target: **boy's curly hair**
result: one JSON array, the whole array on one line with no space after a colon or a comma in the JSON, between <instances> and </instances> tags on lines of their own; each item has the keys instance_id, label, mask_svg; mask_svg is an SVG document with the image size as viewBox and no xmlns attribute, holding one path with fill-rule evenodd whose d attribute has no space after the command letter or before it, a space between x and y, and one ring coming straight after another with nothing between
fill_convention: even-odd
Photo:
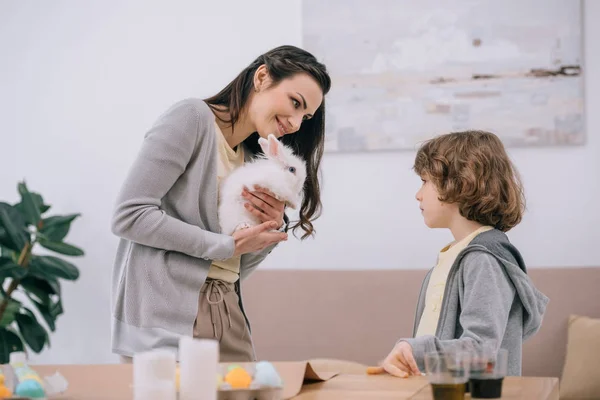
<instances>
[{"instance_id":1,"label":"boy's curly hair","mask_svg":"<svg viewBox=\"0 0 600 400\"><path fill-rule=\"evenodd\" d=\"M457 203L462 216L470 220L507 232L521 221L525 208L524 190L518 172L510 160L500 139L494 134L483 131L466 131L450 133L436 137L424 143L417 153L413 169L420 177L428 177L436 186L440 195L439 200L448 203Z\"/></svg>"}]
</instances>

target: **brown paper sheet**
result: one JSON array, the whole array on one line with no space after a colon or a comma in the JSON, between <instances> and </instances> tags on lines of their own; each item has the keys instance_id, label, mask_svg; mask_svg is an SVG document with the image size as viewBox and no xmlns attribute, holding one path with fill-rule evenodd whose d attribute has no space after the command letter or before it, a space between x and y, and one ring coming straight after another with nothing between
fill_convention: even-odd
<instances>
[{"instance_id":1,"label":"brown paper sheet","mask_svg":"<svg viewBox=\"0 0 600 400\"><path fill-rule=\"evenodd\" d=\"M283 398L288 399L292 398L298 394L302 389L303 385L313 383L323 382L329 380L338 374L336 372L326 371L315 371L309 361L304 361L302 362L274 362L273 364L282 378L284 383Z\"/></svg>"}]
</instances>

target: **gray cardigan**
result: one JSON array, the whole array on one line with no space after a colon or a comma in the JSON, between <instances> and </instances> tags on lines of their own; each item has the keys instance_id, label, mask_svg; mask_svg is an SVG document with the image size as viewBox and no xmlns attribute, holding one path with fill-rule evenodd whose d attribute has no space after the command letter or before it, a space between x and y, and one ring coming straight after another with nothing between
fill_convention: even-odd
<instances>
[{"instance_id":1,"label":"gray cardigan","mask_svg":"<svg viewBox=\"0 0 600 400\"><path fill-rule=\"evenodd\" d=\"M483 343L491 343L498 348L508 349L508 375L521 375L523 341L535 334L540 328L549 299L536 288L526 272L526 266L519 252L510 242L504 233L494 229L480 234L459 254L449 272L436 334L407 339L401 339L411 344L414 356L420 370L424 372L424 357L427 352L457 349L463 350L476 349ZM426 290L432 270L430 270L423 283L418 301L413 334L415 334L425 306Z\"/></svg>"},{"instance_id":2,"label":"gray cardigan","mask_svg":"<svg viewBox=\"0 0 600 400\"><path fill-rule=\"evenodd\" d=\"M112 222L112 232L121 238L117 249L112 281L112 350L117 354L131 356L135 353L163 347L176 352L179 338L184 335L192 336L197 312L199 291L205 280L212 260L222 260L231 257L235 250L233 237L220 233L217 210L217 146L214 115L206 104L200 99L186 99L174 105L162 115L144 137L143 144L124 182L117 200ZM240 278L237 284L240 295L240 306L243 310L240 282L246 278L275 246L271 246L259 252L246 254L241 257Z\"/></svg>"}]
</instances>

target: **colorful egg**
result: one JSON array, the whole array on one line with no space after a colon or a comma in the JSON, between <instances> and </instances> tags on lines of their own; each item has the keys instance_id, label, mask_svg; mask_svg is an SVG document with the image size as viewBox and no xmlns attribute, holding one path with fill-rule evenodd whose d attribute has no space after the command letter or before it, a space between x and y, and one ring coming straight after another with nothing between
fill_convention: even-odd
<instances>
[{"instance_id":1,"label":"colorful egg","mask_svg":"<svg viewBox=\"0 0 600 400\"><path fill-rule=\"evenodd\" d=\"M237 389L244 389L249 387L252 381L252 378L248 372L244 369L240 367L237 367L229 371L225 377L225 382L230 384L232 388Z\"/></svg>"},{"instance_id":2,"label":"colorful egg","mask_svg":"<svg viewBox=\"0 0 600 400\"><path fill-rule=\"evenodd\" d=\"M39 375L30 372L26 374L19 378L20 381L30 380L33 380L37 382L42 385L43 385L43 382Z\"/></svg>"},{"instance_id":3,"label":"colorful egg","mask_svg":"<svg viewBox=\"0 0 600 400\"><path fill-rule=\"evenodd\" d=\"M238 368L242 368L241 366L234 364L232 364L228 366L227 371L228 372L229 372L234 369Z\"/></svg>"},{"instance_id":4,"label":"colorful egg","mask_svg":"<svg viewBox=\"0 0 600 400\"><path fill-rule=\"evenodd\" d=\"M270 363L266 361L262 361L256 364L256 371L254 379L260 386L271 387L283 387L283 383L282 380L274 366Z\"/></svg>"},{"instance_id":5,"label":"colorful egg","mask_svg":"<svg viewBox=\"0 0 600 400\"><path fill-rule=\"evenodd\" d=\"M7 399L11 397L12 397L12 392L3 384L1 385L0 386L0 399Z\"/></svg>"},{"instance_id":6,"label":"colorful egg","mask_svg":"<svg viewBox=\"0 0 600 400\"><path fill-rule=\"evenodd\" d=\"M44 390L41 384L34 380L27 380L20 382L17 386L15 390L15 394L19 396L34 398L44 398L45 394Z\"/></svg>"}]
</instances>

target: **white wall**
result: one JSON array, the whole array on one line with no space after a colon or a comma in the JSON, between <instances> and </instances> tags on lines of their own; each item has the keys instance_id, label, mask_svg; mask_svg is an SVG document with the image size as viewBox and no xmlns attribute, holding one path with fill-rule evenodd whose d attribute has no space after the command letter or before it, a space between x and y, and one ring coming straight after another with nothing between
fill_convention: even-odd
<instances>
[{"instance_id":1,"label":"white wall","mask_svg":"<svg viewBox=\"0 0 600 400\"><path fill-rule=\"evenodd\" d=\"M282 2L277 0L202 2L183 0L176 2L142 1L122 3L115 0L98 2L56 1L50 2L0 1L0 119L1 123L0 200L17 201L16 182L25 177L31 189L41 192L57 213L81 212L84 217L76 222L68 239L86 250L86 258L75 260L82 273L79 282L64 284L66 314L58 320L58 330L52 337L52 348L34 358L40 362L65 363L111 362L116 358L110 354L110 282L116 239L110 234L109 221L116 193L147 129L165 108L183 97L212 95L261 52L283 43L301 45L300 0ZM315 240L286 242L264 262L263 268L363 269L392 268L428 268L433 264L436 251L450 238L447 232L430 232L423 224L414 196L420 182L411 171L414 154L410 151L351 155L327 154L324 163L324 214L316 225L319 234ZM585 42L588 143L583 148L509 149L526 182L529 211L522 225L509 235L522 250L531 267L582 266L600 265L600 252L594 251L600 242L598 199L600 195L600 115L594 112L600 105L600 46L589 39ZM586 1L585 37L600 37L600 26L591 23L600 17L600 2Z\"/></svg>"}]
</instances>

